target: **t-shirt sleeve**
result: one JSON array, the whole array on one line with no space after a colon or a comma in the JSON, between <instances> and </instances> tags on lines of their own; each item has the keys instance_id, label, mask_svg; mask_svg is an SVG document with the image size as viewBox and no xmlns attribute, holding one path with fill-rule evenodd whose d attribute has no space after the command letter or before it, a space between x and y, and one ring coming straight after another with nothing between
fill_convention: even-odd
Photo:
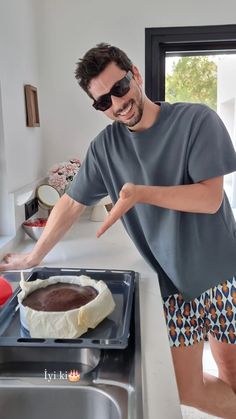
<instances>
[{"instance_id":1,"label":"t-shirt sleeve","mask_svg":"<svg viewBox=\"0 0 236 419\"><path fill-rule=\"evenodd\" d=\"M236 170L236 153L228 132L220 117L214 111L207 107L203 107L203 113L193 129L193 135L191 139L188 163L188 172L190 177L194 183L233 172Z\"/></svg>"},{"instance_id":2,"label":"t-shirt sleeve","mask_svg":"<svg viewBox=\"0 0 236 419\"><path fill-rule=\"evenodd\" d=\"M108 193L102 178L102 175L99 169L98 164L96 159L96 155L93 142L90 145L85 158L67 193L71 198L84 205L94 205L103 198L108 195Z\"/></svg>"}]
</instances>

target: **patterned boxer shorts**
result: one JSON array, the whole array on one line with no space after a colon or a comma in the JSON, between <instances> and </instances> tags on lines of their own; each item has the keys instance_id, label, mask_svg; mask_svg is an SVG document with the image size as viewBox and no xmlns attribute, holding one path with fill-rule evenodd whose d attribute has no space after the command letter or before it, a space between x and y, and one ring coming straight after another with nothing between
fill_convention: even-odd
<instances>
[{"instance_id":1,"label":"patterned boxer shorts","mask_svg":"<svg viewBox=\"0 0 236 419\"><path fill-rule=\"evenodd\" d=\"M163 299L163 304L170 344L171 347L189 346L204 339L207 333L211 333L218 341L232 344L236 343L236 280L234 276L233 279L225 282L205 292L198 297L188 303L184 301L181 294L175 294Z\"/></svg>"}]
</instances>

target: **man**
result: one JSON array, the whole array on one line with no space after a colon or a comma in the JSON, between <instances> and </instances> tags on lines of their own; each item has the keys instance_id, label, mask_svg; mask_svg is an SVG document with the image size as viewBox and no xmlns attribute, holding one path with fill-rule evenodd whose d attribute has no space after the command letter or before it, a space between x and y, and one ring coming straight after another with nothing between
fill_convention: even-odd
<instances>
[{"instance_id":1,"label":"man","mask_svg":"<svg viewBox=\"0 0 236 419\"><path fill-rule=\"evenodd\" d=\"M92 142L81 168L68 193L64 194L52 211L44 232L31 253L26 255L12 254L6 255L0 269L28 268L38 264L79 216L87 205L93 205L109 193L114 206L96 236L100 236L120 217L128 233L143 256L158 274L179 392L181 402L217 416L228 418L236 418L236 336L235 327L236 305L236 283L234 276L236 269L236 224L226 196L223 190L223 175L236 170L236 155L226 129L217 114L204 105L196 104L183 104L153 103L145 95L142 88L142 76L123 51L107 44L100 44L87 52L77 65L76 77L80 85L92 99L94 108L103 112L114 122L106 127ZM210 341L213 353L219 369L219 379L202 373L202 358L204 335L210 329Z\"/></svg>"}]
</instances>

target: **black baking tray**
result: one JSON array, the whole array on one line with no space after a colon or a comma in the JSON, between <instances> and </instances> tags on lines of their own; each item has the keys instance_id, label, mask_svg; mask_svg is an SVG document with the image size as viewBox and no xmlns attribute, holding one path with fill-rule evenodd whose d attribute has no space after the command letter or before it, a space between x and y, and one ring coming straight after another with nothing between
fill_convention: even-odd
<instances>
[{"instance_id":1,"label":"black baking tray","mask_svg":"<svg viewBox=\"0 0 236 419\"><path fill-rule=\"evenodd\" d=\"M116 305L114 311L94 329L90 329L84 334L76 339L69 339L31 338L28 332L21 326L18 305L18 300L17 296L21 289L17 286L13 295L0 311L0 346L39 347L67 347L113 349L122 349L127 348L130 331L130 324L135 284L138 278L138 274L134 271L122 270L93 269L77 268L50 268L45 267L33 269L24 280L33 281L37 279L46 279L51 276L64 275L74 275L78 276L82 275L86 275L96 280L103 280L110 290ZM10 278L10 274L4 276ZM20 273L18 271L19 279L20 282Z\"/></svg>"}]
</instances>

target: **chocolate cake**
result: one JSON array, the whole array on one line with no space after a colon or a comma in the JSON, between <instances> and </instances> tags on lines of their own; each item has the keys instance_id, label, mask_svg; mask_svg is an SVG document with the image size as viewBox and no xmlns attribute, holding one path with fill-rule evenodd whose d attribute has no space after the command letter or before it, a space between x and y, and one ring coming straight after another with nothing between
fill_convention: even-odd
<instances>
[{"instance_id":1,"label":"chocolate cake","mask_svg":"<svg viewBox=\"0 0 236 419\"><path fill-rule=\"evenodd\" d=\"M55 283L57 284L49 285L46 287L37 289L27 296L22 302L23 305L35 310L40 311L52 311L56 312L72 310L80 307L86 304L95 299L98 294L97 290L91 286L81 286L76 284L60 283Z\"/></svg>"}]
</instances>

